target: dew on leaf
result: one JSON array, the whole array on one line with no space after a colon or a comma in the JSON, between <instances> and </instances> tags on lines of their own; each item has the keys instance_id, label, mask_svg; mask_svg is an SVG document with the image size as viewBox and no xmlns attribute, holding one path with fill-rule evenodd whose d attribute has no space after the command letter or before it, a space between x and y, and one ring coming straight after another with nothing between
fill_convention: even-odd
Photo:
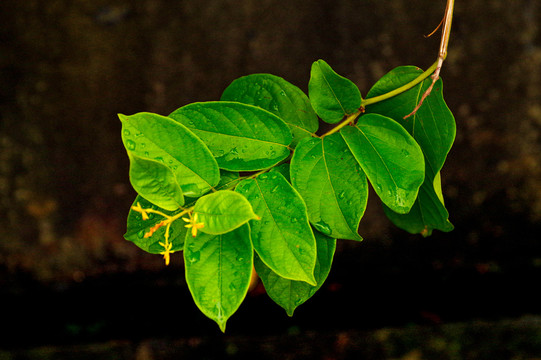
<instances>
[{"instance_id":1,"label":"dew on leaf","mask_svg":"<svg viewBox=\"0 0 541 360\"><path fill-rule=\"evenodd\" d=\"M274 187L271 191L271 193L276 193L274 192L278 191L279 187L278 185Z\"/></svg>"},{"instance_id":2,"label":"dew on leaf","mask_svg":"<svg viewBox=\"0 0 541 360\"><path fill-rule=\"evenodd\" d=\"M140 230L137 234L138 238L141 239L144 237L145 233L145 232L144 230Z\"/></svg>"},{"instance_id":3,"label":"dew on leaf","mask_svg":"<svg viewBox=\"0 0 541 360\"><path fill-rule=\"evenodd\" d=\"M339 199L343 199L345 196L345 191L342 191L338 196Z\"/></svg>"},{"instance_id":4,"label":"dew on leaf","mask_svg":"<svg viewBox=\"0 0 541 360\"><path fill-rule=\"evenodd\" d=\"M131 134L131 133L128 129L124 129L126 130L123 130L123 134L126 136L132 135Z\"/></svg>"},{"instance_id":5,"label":"dew on leaf","mask_svg":"<svg viewBox=\"0 0 541 360\"><path fill-rule=\"evenodd\" d=\"M200 251L197 251L193 252L191 250L188 256L188 261L192 264L193 264L200 260Z\"/></svg>"},{"instance_id":6,"label":"dew on leaf","mask_svg":"<svg viewBox=\"0 0 541 360\"><path fill-rule=\"evenodd\" d=\"M128 150L133 151L136 149L136 144L135 142L131 140L127 140L126 143L126 147L127 145Z\"/></svg>"}]
</instances>

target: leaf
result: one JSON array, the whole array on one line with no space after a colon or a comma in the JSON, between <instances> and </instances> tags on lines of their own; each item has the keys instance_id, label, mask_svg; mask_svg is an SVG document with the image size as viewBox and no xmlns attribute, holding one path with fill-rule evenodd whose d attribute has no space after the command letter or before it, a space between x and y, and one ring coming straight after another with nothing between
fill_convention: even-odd
<instances>
[{"instance_id":1,"label":"leaf","mask_svg":"<svg viewBox=\"0 0 541 360\"><path fill-rule=\"evenodd\" d=\"M154 254L158 254L164 251L164 247L158 243L165 241L165 227L160 228L149 237L145 237L151 228L166 219L158 214L148 213L149 219L143 221L142 214L130 208L127 220L127 230L124 236L125 239L132 242L144 251ZM170 236L169 240L172 244L172 252L183 250L185 236L187 231L185 227L185 223L179 220L172 222L169 230ZM133 203L133 207L139 205L144 209L152 209L163 213L168 216L173 216L175 212L166 210L157 206L146 200L142 196L137 196Z\"/></svg>"},{"instance_id":2,"label":"leaf","mask_svg":"<svg viewBox=\"0 0 541 360\"><path fill-rule=\"evenodd\" d=\"M132 116L118 115L122 123L122 139L128 153L143 159L158 161L162 163L172 171L185 196L198 197L209 191L219 180L219 170L216 161L205 144L184 126L167 117L149 113L139 113Z\"/></svg>"},{"instance_id":3,"label":"leaf","mask_svg":"<svg viewBox=\"0 0 541 360\"><path fill-rule=\"evenodd\" d=\"M253 263L253 250L250 239L250 226L246 224L230 232L219 235L200 233L195 237L186 236L184 255L186 278L189 289L197 306L206 316L215 321L224 333L227 320L236 312L246 295L250 282Z\"/></svg>"},{"instance_id":4,"label":"leaf","mask_svg":"<svg viewBox=\"0 0 541 360\"><path fill-rule=\"evenodd\" d=\"M365 211L368 197L368 189L367 180L365 175L339 133L335 133L322 139L318 138L304 139L299 143L291 160L290 169L292 185L299 191L307 206L310 221L316 229L326 235L341 239L362 240L361 236L357 233L358 225Z\"/></svg>"},{"instance_id":5,"label":"leaf","mask_svg":"<svg viewBox=\"0 0 541 360\"><path fill-rule=\"evenodd\" d=\"M362 98L358 87L348 79L338 74L323 60L319 60L313 63L311 70L311 75L309 83L309 96L312 106L319 117L324 121L331 124L339 122L343 117L357 112L361 105Z\"/></svg>"},{"instance_id":6,"label":"leaf","mask_svg":"<svg viewBox=\"0 0 541 360\"><path fill-rule=\"evenodd\" d=\"M318 130L319 122L307 96L297 87L278 76L267 74L254 74L239 78L233 81L224 91L221 98L222 101L234 101L257 106L271 112L281 118L290 128L293 138L291 147L295 147L298 142L303 138L310 136Z\"/></svg>"},{"instance_id":7,"label":"leaf","mask_svg":"<svg viewBox=\"0 0 541 360\"><path fill-rule=\"evenodd\" d=\"M434 229L446 232L452 231L455 228L449 220L449 214L444 205L441 193L441 186L440 177L430 173L430 169L426 167L427 175L424 182L420 188L418 197L409 214L399 214L384 206L384 210L386 215L396 226L413 234L420 234L426 237L431 235Z\"/></svg>"},{"instance_id":8,"label":"leaf","mask_svg":"<svg viewBox=\"0 0 541 360\"><path fill-rule=\"evenodd\" d=\"M130 182L137 193L152 203L166 210L173 211L179 208L184 204L184 199L182 190L178 184L172 171L161 163L153 160L141 158L129 153L130 163Z\"/></svg>"},{"instance_id":9,"label":"leaf","mask_svg":"<svg viewBox=\"0 0 541 360\"><path fill-rule=\"evenodd\" d=\"M237 186L236 191L245 196L250 202L254 210L261 216L261 221L251 221L253 246L263 262L282 277L294 280L304 281L315 285L315 279L313 274L316 261L316 241L308 220L306 206L298 193L279 172L271 172L262 174L253 179L245 179Z\"/></svg>"},{"instance_id":10,"label":"leaf","mask_svg":"<svg viewBox=\"0 0 541 360\"><path fill-rule=\"evenodd\" d=\"M389 209L384 211L395 225L411 233L420 233L426 236L430 235L433 229L444 231L451 231L453 226L448 219L448 212L445 208L439 182L437 178L455 138L456 132L456 125L452 114L443 99L441 78L437 81L431 93L424 101L422 105L414 115L404 119L415 107L426 90L430 85L433 79L428 78L418 85L403 93L384 101L366 107L367 113L377 113L390 117L401 124L414 138L422 149L425 159L425 178L417 199L409 214L403 215L396 214ZM369 98L391 91L418 77L423 72L419 68L409 66L395 68L378 81L369 92L367 96Z\"/></svg>"},{"instance_id":11,"label":"leaf","mask_svg":"<svg viewBox=\"0 0 541 360\"><path fill-rule=\"evenodd\" d=\"M216 235L232 231L250 220L259 218L254 212L250 203L245 197L238 193L228 190L221 190L202 197L198 199L194 207L193 212L198 218L197 222L205 224L201 231L205 233Z\"/></svg>"},{"instance_id":12,"label":"leaf","mask_svg":"<svg viewBox=\"0 0 541 360\"><path fill-rule=\"evenodd\" d=\"M206 102L189 104L174 111L169 116L190 129L203 140L215 157L220 168L232 171L254 171L272 167L289 156L290 152L288 146L292 140L291 132L286 124L277 116L263 109L250 105L233 102Z\"/></svg>"},{"instance_id":13,"label":"leaf","mask_svg":"<svg viewBox=\"0 0 541 360\"><path fill-rule=\"evenodd\" d=\"M417 197L419 188L424 180L424 159L422 151L411 135L399 124L390 118L376 114L369 114L361 117L355 127L348 126L342 129L340 133L371 183L380 199L395 212L408 213Z\"/></svg>"},{"instance_id":14,"label":"leaf","mask_svg":"<svg viewBox=\"0 0 541 360\"><path fill-rule=\"evenodd\" d=\"M427 78L423 82L409 90L387 100L366 107L366 112L380 114L392 118L403 126L414 138L420 146L433 173L438 173L442 167L455 138L456 132L456 126L453 115L444 101L442 93L442 83L441 78L437 81L431 93L425 100L417 112L412 116L404 119L415 107L426 90L430 85L433 79ZM394 69L379 80L368 93L368 99L391 91L417 78L423 72L418 68L411 66L403 66Z\"/></svg>"},{"instance_id":15,"label":"leaf","mask_svg":"<svg viewBox=\"0 0 541 360\"><path fill-rule=\"evenodd\" d=\"M314 232L316 238L317 248L317 259L314 274L317 285L314 286L302 281L288 280L278 275L269 268L265 264L258 256L255 257L254 264L257 272L265 287L267 293L272 300L285 309L289 316L293 316L294 310L314 295L317 290L322 286L330 271L334 254L336 247L336 240L328 237L318 232Z\"/></svg>"}]
</instances>

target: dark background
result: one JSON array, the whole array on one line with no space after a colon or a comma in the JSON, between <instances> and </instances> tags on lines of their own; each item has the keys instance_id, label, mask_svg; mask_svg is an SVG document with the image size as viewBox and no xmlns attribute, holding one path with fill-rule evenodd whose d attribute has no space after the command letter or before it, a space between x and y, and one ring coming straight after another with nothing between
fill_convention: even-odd
<instances>
[{"instance_id":1,"label":"dark background","mask_svg":"<svg viewBox=\"0 0 541 360\"><path fill-rule=\"evenodd\" d=\"M135 195L128 182L128 160L120 139L120 122L115 114L148 111L166 114L189 102L215 100L233 79L252 73L273 73L306 90L312 61L323 58L339 73L354 81L365 95L374 82L397 65L415 65L425 69L436 60L440 33L425 39L442 18L445 0L322 0L312 1L240 0L164 1L4 0L0 2L0 294L2 309L0 348L19 349L31 346L81 344L122 340L136 342L152 337L222 339L217 326L198 311L185 285L181 256L176 253L167 269L160 256L146 254L122 238L128 209ZM371 331L388 327L433 326L482 320L493 321L541 315L539 288L541 269L541 82L541 4L536 0L457 0L448 57L442 71L445 98L457 121L457 138L442 172L443 190L455 231L446 234L438 232L426 239L395 229L386 219L374 195L361 225L362 243L341 240L327 284L290 318L261 291L251 292L237 313L228 322L227 336L273 336L308 333L335 334L345 331ZM530 342L541 348L541 334Z\"/></svg>"}]
</instances>

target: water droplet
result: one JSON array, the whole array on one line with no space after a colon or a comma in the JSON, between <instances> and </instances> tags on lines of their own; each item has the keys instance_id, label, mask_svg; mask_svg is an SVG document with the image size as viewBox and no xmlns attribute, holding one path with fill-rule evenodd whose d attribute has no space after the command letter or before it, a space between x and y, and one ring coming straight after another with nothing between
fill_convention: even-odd
<instances>
[{"instance_id":1,"label":"water droplet","mask_svg":"<svg viewBox=\"0 0 541 360\"><path fill-rule=\"evenodd\" d=\"M147 143L140 143L140 147L143 148L145 148L146 144Z\"/></svg>"},{"instance_id":2,"label":"water droplet","mask_svg":"<svg viewBox=\"0 0 541 360\"><path fill-rule=\"evenodd\" d=\"M236 260L239 262L244 262L244 257L240 255L238 256L237 256Z\"/></svg>"},{"instance_id":3,"label":"water droplet","mask_svg":"<svg viewBox=\"0 0 541 360\"><path fill-rule=\"evenodd\" d=\"M273 104L272 107L272 108L274 111L278 111L278 109L279 109L277 104Z\"/></svg>"},{"instance_id":4,"label":"water droplet","mask_svg":"<svg viewBox=\"0 0 541 360\"><path fill-rule=\"evenodd\" d=\"M126 143L126 147L127 145L128 150L133 151L136 149L136 144L135 142L131 140L127 140Z\"/></svg>"},{"instance_id":5,"label":"water droplet","mask_svg":"<svg viewBox=\"0 0 541 360\"><path fill-rule=\"evenodd\" d=\"M345 196L345 191L342 191L338 196L339 199L343 199Z\"/></svg>"},{"instance_id":6,"label":"water droplet","mask_svg":"<svg viewBox=\"0 0 541 360\"><path fill-rule=\"evenodd\" d=\"M269 176L265 173L260 175L257 177L261 180L266 180L268 177Z\"/></svg>"},{"instance_id":7,"label":"water droplet","mask_svg":"<svg viewBox=\"0 0 541 360\"><path fill-rule=\"evenodd\" d=\"M405 150L407 149L402 149L401 152L401 154L405 156L405 157L409 157L410 155L409 151Z\"/></svg>"},{"instance_id":8,"label":"water droplet","mask_svg":"<svg viewBox=\"0 0 541 360\"><path fill-rule=\"evenodd\" d=\"M283 90L279 92L279 95L282 96L286 96L286 94Z\"/></svg>"},{"instance_id":9,"label":"water droplet","mask_svg":"<svg viewBox=\"0 0 541 360\"><path fill-rule=\"evenodd\" d=\"M127 129L123 130L123 132L124 136L128 136L132 134L131 133L128 129Z\"/></svg>"},{"instance_id":10,"label":"water droplet","mask_svg":"<svg viewBox=\"0 0 541 360\"><path fill-rule=\"evenodd\" d=\"M144 230L140 230L137 234L138 238L141 239L144 237L145 233L145 232Z\"/></svg>"},{"instance_id":11,"label":"water droplet","mask_svg":"<svg viewBox=\"0 0 541 360\"><path fill-rule=\"evenodd\" d=\"M314 226L317 230L326 235L330 235L332 232L332 231L328 225L323 221L321 221L315 224L314 225Z\"/></svg>"},{"instance_id":12,"label":"water droplet","mask_svg":"<svg viewBox=\"0 0 541 360\"><path fill-rule=\"evenodd\" d=\"M229 288L231 291L235 291L237 288L236 286L233 282L229 284Z\"/></svg>"},{"instance_id":13,"label":"water droplet","mask_svg":"<svg viewBox=\"0 0 541 360\"><path fill-rule=\"evenodd\" d=\"M271 193L276 193L274 192L278 191L279 187L278 185L274 187L271 191Z\"/></svg>"},{"instance_id":14,"label":"water droplet","mask_svg":"<svg viewBox=\"0 0 541 360\"><path fill-rule=\"evenodd\" d=\"M298 218L292 217L290 221L292 222L290 223L295 223L299 220L296 219Z\"/></svg>"},{"instance_id":15,"label":"water droplet","mask_svg":"<svg viewBox=\"0 0 541 360\"><path fill-rule=\"evenodd\" d=\"M188 256L188 261L192 264L193 264L200 260L200 251L197 251L193 252L191 250Z\"/></svg>"},{"instance_id":16,"label":"water droplet","mask_svg":"<svg viewBox=\"0 0 541 360\"><path fill-rule=\"evenodd\" d=\"M163 163L164 161L165 160L161 157L156 157L155 160Z\"/></svg>"},{"instance_id":17,"label":"water droplet","mask_svg":"<svg viewBox=\"0 0 541 360\"><path fill-rule=\"evenodd\" d=\"M271 151L269 155L272 157L274 157L276 155L276 151L272 150L274 151Z\"/></svg>"},{"instance_id":18,"label":"water droplet","mask_svg":"<svg viewBox=\"0 0 541 360\"><path fill-rule=\"evenodd\" d=\"M149 156L149 152L147 151L143 154L147 157Z\"/></svg>"},{"instance_id":19,"label":"water droplet","mask_svg":"<svg viewBox=\"0 0 541 360\"><path fill-rule=\"evenodd\" d=\"M405 207L405 200L407 197L407 191L403 189L399 188L397 189L396 198L396 203L397 203L399 207Z\"/></svg>"}]
</instances>

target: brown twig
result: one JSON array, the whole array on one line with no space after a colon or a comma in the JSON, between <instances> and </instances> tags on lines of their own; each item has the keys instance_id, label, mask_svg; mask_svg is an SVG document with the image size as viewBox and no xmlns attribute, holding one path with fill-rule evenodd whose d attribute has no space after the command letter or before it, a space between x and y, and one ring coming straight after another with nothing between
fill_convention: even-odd
<instances>
[{"instance_id":1,"label":"brown twig","mask_svg":"<svg viewBox=\"0 0 541 360\"><path fill-rule=\"evenodd\" d=\"M403 118L405 119L415 114L421 106L426 98L429 96L436 82L439 78L439 76L443 63L446 58L450 34L454 8L454 0L448 0L443 20L438 26L436 30L443 24L442 33L437 63L437 66L432 76L432 83L428 88L423 94L419 102L410 114L407 115ZM428 36L432 35L434 31L428 35Z\"/></svg>"}]
</instances>

